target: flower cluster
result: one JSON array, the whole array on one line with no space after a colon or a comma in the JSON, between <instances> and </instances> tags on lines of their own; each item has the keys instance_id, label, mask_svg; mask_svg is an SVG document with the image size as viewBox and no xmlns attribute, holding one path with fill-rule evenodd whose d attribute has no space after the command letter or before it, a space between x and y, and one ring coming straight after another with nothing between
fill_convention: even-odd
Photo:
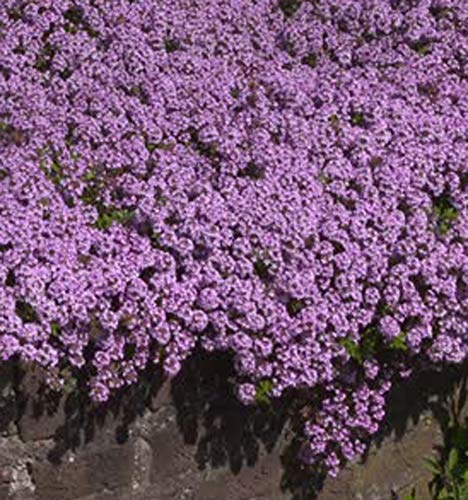
<instances>
[{"instance_id":1,"label":"flower cluster","mask_svg":"<svg viewBox=\"0 0 468 500\"><path fill-rule=\"evenodd\" d=\"M135 382L143 369L153 363L173 377L194 348L234 353L239 398L246 403L265 402L288 391L310 391L315 405L305 426L304 460L321 461L334 473L342 462L359 455L385 415L385 395L397 375L405 375L419 363L464 362L468 356L468 280L467 103L468 6L464 0L176 0L2 0L0 14L0 359L17 358L44 366L53 384L70 384L79 373L87 379L92 398L104 402L116 389Z\"/></svg>"}]
</instances>

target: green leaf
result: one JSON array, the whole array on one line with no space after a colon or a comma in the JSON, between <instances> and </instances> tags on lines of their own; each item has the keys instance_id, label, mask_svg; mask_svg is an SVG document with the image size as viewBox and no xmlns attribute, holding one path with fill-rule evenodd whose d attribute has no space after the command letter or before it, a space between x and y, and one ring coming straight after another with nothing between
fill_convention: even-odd
<instances>
[{"instance_id":1,"label":"green leaf","mask_svg":"<svg viewBox=\"0 0 468 500\"><path fill-rule=\"evenodd\" d=\"M270 395L272 388L273 390L273 385L272 381L268 379L263 379L265 380L260 381L256 388L255 401L260 404L270 404Z\"/></svg>"},{"instance_id":2,"label":"green leaf","mask_svg":"<svg viewBox=\"0 0 468 500\"><path fill-rule=\"evenodd\" d=\"M317 63L317 56L314 52L310 52L302 58L301 63L308 66L312 69L314 69L316 67Z\"/></svg>"},{"instance_id":3,"label":"green leaf","mask_svg":"<svg viewBox=\"0 0 468 500\"><path fill-rule=\"evenodd\" d=\"M360 343L360 347L364 360L368 359L373 357L379 349L381 342L381 336L378 329L375 325L372 324L367 327L363 331Z\"/></svg>"},{"instance_id":4,"label":"green leaf","mask_svg":"<svg viewBox=\"0 0 468 500\"><path fill-rule=\"evenodd\" d=\"M95 227L101 230L105 230L109 228L115 222L123 224L131 220L134 214L134 210L120 209L122 210L114 209L103 209L99 215L95 223Z\"/></svg>"},{"instance_id":5,"label":"green leaf","mask_svg":"<svg viewBox=\"0 0 468 500\"><path fill-rule=\"evenodd\" d=\"M63 392L67 395L68 395L74 392L77 387L77 381L75 378L71 377L67 379L66 379L63 386Z\"/></svg>"},{"instance_id":6,"label":"green leaf","mask_svg":"<svg viewBox=\"0 0 468 500\"><path fill-rule=\"evenodd\" d=\"M401 351L407 351L408 347L406 343L406 334L405 332L401 332L398 336L393 339L389 345L389 346L392 350Z\"/></svg>"},{"instance_id":7,"label":"green leaf","mask_svg":"<svg viewBox=\"0 0 468 500\"><path fill-rule=\"evenodd\" d=\"M255 180L260 180L264 178L265 176L265 168L262 166L257 165L255 162L249 162L246 167L239 172L240 177L246 177Z\"/></svg>"},{"instance_id":8,"label":"green leaf","mask_svg":"<svg viewBox=\"0 0 468 500\"><path fill-rule=\"evenodd\" d=\"M112 217L108 214L104 213L99 215L95 225L96 228L101 230L105 230L109 228L112 225L113 221Z\"/></svg>"},{"instance_id":9,"label":"green leaf","mask_svg":"<svg viewBox=\"0 0 468 500\"><path fill-rule=\"evenodd\" d=\"M127 222L133 217L134 213L134 211L130 210L122 209L124 210L116 210L111 213L111 218L112 216L113 220L119 223L123 223Z\"/></svg>"},{"instance_id":10,"label":"green leaf","mask_svg":"<svg viewBox=\"0 0 468 500\"><path fill-rule=\"evenodd\" d=\"M463 448L468 447L468 426L465 427L457 425L455 429L454 430L453 436L451 440L452 445L460 449L465 449ZM465 456L468 456L468 451L467 449L467 455Z\"/></svg>"},{"instance_id":11,"label":"green leaf","mask_svg":"<svg viewBox=\"0 0 468 500\"><path fill-rule=\"evenodd\" d=\"M442 471L440 464L433 458L429 457L425 457L427 458L424 458L425 466L426 469L435 475L439 475Z\"/></svg>"},{"instance_id":12,"label":"green leaf","mask_svg":"<svg viewBox=\"0 0 468 500\"><path fill-rule=\"evenodd\" d=\"M417 489L413 488L410 494L405 495L403 498L403 500L416 500L416 490Z\"/></svg>"},{"instance_id":13,"label":"green leaf","mask_svg":"<svg viewBox=\"0 0 468 500\"><path fill-rule=\"evenodd\" d=\"M429 12L438 20L448 17L453 10L453 8L440 5L434 4L436 5L432 5L429 9Z\"/></svg>"},{"instance_id":14,"label":"green leaf","mask_svg":"<svg viewBox=\"0 0 468 500\"><path fill-rule=\"evenodd\" d=\"M333 180L329 177L321 173L320 172L317 176L318 181L323 184L325 185L329 185L332 181Z\"/></svg>"},{"instance_id":15,"label":"green leaf","mask_svg":"<svg viewBox=\"0 0 468 500\"><path fill-rule=\"evenodd\" d=\"M449 493L446 487L444 487L438 492L437 499L438 500L455 500L450 498Z\"/></svg>"},{"instance_id":16,"label":"green leaf","mask_svg":"<svg viewBox=\"0 0 468 500\"><path fill-rule=\"evenodd\" d=\"M77 25L82 24L84 21L84 11L81 7L75 6L73 6L64 12L63 15L66 20L76 26Z\"/></svg>"},{"instance_id":17,"label":"green leaf","mask_svg":"<svg viewBox=\"0 0 468 500\"><path fill-rule=\"evenodd\" d=\"M146 142L145 145L148 151L149 152L151 153L155 151L157 148L158 147L157 144L150 142Z\"/></svg>"},{"instance_id":18,"label":"green leaf","mask_svg":"<svg viewBox=\"0 0 468 500\"><path fill-rule=\"evenodd\" d=\"M55 175L60 176L62 175L62 169L61 165L59 161L54 161L51 166L51 170Z\"/></svg>"},{"instance_id":19,"label":"green leaf","mask_svg":"<svg viewBox=\"0 0 468 500\"><path fill-rule=\"evenodd\" d=\"M456 448L452 448L450 451L448 459L448 468L451 472L452 471L454 470L458 463L458 457L459 459L458 451Z\"/></svg>"},{"instance_id":20,"label":"green leaf","mask_svg":"<svg viewBox=\"0 0 468 500\"><path fill-rule=\"evenodd\" d=\"M60 370L59 374L63 381L62 390L64 394L69 395L74 392L77 387L77 379L73 375L69 367L65 367Z\"/></svg>"},{"instance_id":21,"label":"green leaf","mask_svg":"<svg viewBox=\"0 0 468 500\"><path fill-rule=\"evenodd\" d=\"M300 312L306 305L304 301L304 300L293 298L292 298L288 301L287 306L287 310L290 316L293 317L300 313Z\"/></svg>"},{"instance_id":22,"label":"green leaf","mask_svg":"<svg viewBox=\"0 0 468 500\"><path fill-rule=\"evenodd\" d=\"M50 325L51 332L51 336L55 337L59 337L61 330L60 324L54 321L52 321Z\"/></svg>"},{"instance_id":23,"label":"green leaf","mask_svg":"<svg viewBox=\"0 0 468 500\"><path fill-rule=\"evenodd\" d=\"M335 132L339 132L340 130L340 121L339 117L335 114L333 114L329 117L329 121L331 126Z\"/></svg>"},{"instance_id":24,"label":"green leaf","mask_svg":"<svg viewBox=\"0 0 468 500\"><path fill-rule=\"evenodd\" d=\"M418 53L418 54L423 56L429 54L430 54L432 48L431 41L427 39L423 38L420 38L420 39L413 41L409 44L411 49Z\"/></svg>"},{"instance_id":25,"label":"green leaf","mask_svg":"<svg viewBox=\"0 0 468 500\"><path fill-rule=\"evenodd\" d=\"M365 126L366 122L364 113L360 112L353 112L351 115L351 120L350 120L352 125L361 127Z\"/></svg>"},{"instance_id":26,"label":"green leaf","mask_svg":"<svg viewBox=\"0 0 468 500\"><path fill-rule=\"evenodd\" d=\"M353 340L347 338L340 340L340 344L346 349L351 358L355 360L359 364L363 364L364 361L373 357L379 349L381 342L379 331L374 324L369 324L363 331L358 344Z\"/></svg>"},{"instance_id":27,"label":"green leaf","mask_svg":"<svg viewBox=\"0 0 468 500\"><path fill-rule=\"evenodd\" d=\"M261 258L258 258L254 263L254 271L255 273L261 280L266 281L270 281L272 277L271 272L271 263Z\"/></svg>"},{"instance_id":28,"label":"green leaf","mask_svg":"<svg viewBox=\"0 0 468 500\"><path fill-rule=\"evenodd\" d=\"M181 44L179 40L170 38L164 41L164 46L167 53L172 53L181 49Z\"/></svg>"},{"instance_id":29,"label":"green leaf","mask_svg":"<svg viewBox=\"0 0 468 500\"><path fill-rule=\"evenodd\" d=\"M241 94L241 90L236 86L235 85L230 91L231 96L235 99L237 99L239 98Z\"/></svg>"},{"instance_id":30,"label":"green leaf","mask_svg":"<svg viewBox=\"0 0 468 500\"><path fill-rule=\"evenodd\" d=\"M10 287L11 287L15 286L16 282L16 277L14 271L10 269L7 273L7 275L5 281L5 286Z\"/></svg>"},{"instance_id":31,"label":"green leaf","mask_svg":"<svg viewBox=\"0 0 468 500\"><path fill-rule=\"evenodd\" d=\"M385 303L379 303L377 307L378 307L378 313L380 316L391 315L394 313L393 309L389 304Z\"/></svg>"},{"instance_id":32,"label":"green leaf","mask_svg":"<svg viewBox=\"0 0 468 500\"><path fill-rule=\"evenodd\" d=\"M364 360L358 344L356 343L352 340L347 338L343 338L338 342L344 347L351 358L357 362L357 363L362 364Z\"/></svg>"},{"instance_id":33,"label":"green leaf","mask_svg":"<svg viewBox=\"0 0 468 500\"><path fill-rule=\"evenodd\" d=\"M38 322L38 317L34 307L31 304L24 300L17 300L15 307L15 312L18 317L25 323L34 323Z\"/></svg>"},{"instance_id":34,"label":"green leaf","mask_svg":"<svg viewBox=\"0 0 468 500\"><path fill-rule=\"evenodd\" d=\"M95 179L96 179L97 175L95 171L91 169L84 175L84 179L87 181L91 181Z\"/></svg>"},{"instance_id":35,"label":"green leaf","mask_svg":"<svg viewBox=\"0 0 468 500\"><path fill-rule=\"evenodd\" d=\"M448 195L441 195L434 200L433 207L433 213L436 220L437 226L438 231L443 235L447 233L451 228L457 219L458 217L458 211L456 207L451 199Z\"/></svg>"},{"instance_id":36,"label":"green leaf","mask_svg":"<svg viewBox=\"0 0 468 500\"><path fill-rule=\"evenodd\" d=\"M301 6L302 0L280 0L279 3L279 7L282 12L283 12L284 16L288 18L293 16Z\"/></svg>"}]
</instances>

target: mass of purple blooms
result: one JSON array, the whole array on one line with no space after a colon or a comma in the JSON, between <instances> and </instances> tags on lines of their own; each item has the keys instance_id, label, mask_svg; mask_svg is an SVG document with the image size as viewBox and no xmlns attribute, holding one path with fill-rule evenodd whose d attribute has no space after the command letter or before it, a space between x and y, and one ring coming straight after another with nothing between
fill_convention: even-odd
<instances>
[{"instance_id":1,"label":"mass of purple blooms","mask_svg":"<svg viewBox=\"0 0 468 500\"><path fill-rule=\"evenodd\" d=\"M384 418L386 394L394 382L419 366L466 362L468 358L468 71L468 2L459 0L1 0L0 17L0 360L18 359L44 368L52 387L65 387L77 376L85 377L93 400L104 402L118 389L136 382L143 369L160 365L167 376L177 375L185 359L196 350L232 352L237 376L237 394L243 403L262 403L295 391L309 394L314 403L304 419L303 459L335 473L342 463L360 455Z\"/></svg>"}]
</instances>

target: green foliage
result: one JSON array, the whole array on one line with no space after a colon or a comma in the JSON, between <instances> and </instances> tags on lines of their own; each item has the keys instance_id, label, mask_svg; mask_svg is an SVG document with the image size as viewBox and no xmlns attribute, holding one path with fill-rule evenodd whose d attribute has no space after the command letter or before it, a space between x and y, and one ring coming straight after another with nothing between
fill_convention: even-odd
<instances>
[{"instance_id":1,"label":"green foliage","mask_svg":"<svg viewBox=\"0 0 468 500\"><path fill-rule=\"evenodd\" d=\"M171 38L164 40L164 46L167 53L172 53L178 50L180 50L181 46L181 44L179 40Z\"/></svg>"},{"instance_id":2,"label":"green foliage","mask_svg":"<svg viewBox=\"0 0 468 500\"><path fill-rule=\"evenodd\" d=\"M262 281L266 282L271 281L272 277L272 264L268 260L260 258L256 258L258 259L254 262L254 272Z\"/></svg>"},{"instance_id":3,"label":"green foliage","mask_svg":"<svg viewBox=\"0 0 468 500\"><path fill-rule=\"evenodd\" d=\"M89 205L95 205L97 201L99 198L100 190L99 186L95 184L92 184L85 187L80 198L84 204Z\"/></svg>"},{"instance_id":4,"label":"green foliage","mask_svg":"<svg viewBox=\"0 0 468 500\"><path fill-rule=\"evenodd\" d=\"M76 26L81 25L84 21L84 11L82 8L77 6L73 6L64 12L63 17L70 23Z\"/></svg>"},{"instance_id":5,"label":"green foliage","mask_svg":"<svg viewBox=\"0 0 468 500\"><path fill-rule=\"evenodd\" d=\"M369 325L363 332L363 333L358 344L353 340L346 338L340 340L340 344L344 347L352 359L362 366L365 360L370 359L378 352L381 341L381 337L375 325Z\"/></svg>"},{"instance_id":6,"label":"green foliage","mask_svg":"<svg viewBox=\"0 0 468 500\"><path fill-rule=\"evenodd\" d=\"M134 212L133 210L123 209L103 208L100 212L97 220L95 223L95 228L102 230L106 230L110 228L114 222L124 224L131 220L133 218Z\"/></svg>"},{"instance_id":7,"label":"green foliage","mask_svg":"<svg viewBox=\"0 0 468 500\"><path fill-rule=\"evenodd\" d=\"M162 141L158 143L156 143L149 141L145 141L145 146L150 154L157 150L166 151L170 151L174 149L174 144L169 142L164 142Z\"/></svg>"},{"instance_id":8,"label":"green foliage","mask_svg":"<svg viewBox=\"0 0 468 500\"><path fill-rule=\"evenodd\" d=\"M296 316L306 305L304 301L304 300L293 298L292 298L288 301L287 306L287 310L290 316Z\"/></svg>"},{"instance_id":9,"label":"green foliage","mask_svg":"<svg viewBox=\"0 0 468 500\"><path fill-rule=\"evenodd\" d=\"M60 335L61 329L59 323L52 321L50 325L50 332L51 336L58 338Z\"/></svg>"},{"instance_id":10,"label":"green foliage","mask_svg":"<svg viewBox=\"0 0 468 500\"><path fill-rule=\"evenodd\" d=\"M439 5L435 3L429 8L429 12L436 18L434 19L440 20L449 17L452 12L453 12L453 8L444 6L443 5Z\"/></svg>"},{"instance_id":11,"label":"green foliage","mask_svg":"<svg viewBox=\"0 0 468 500\"><path fill-rule=\"evenodd\" d=\"M51 170L51 174L59 178L63 176L63 170L61 165L59 161L57 160L53 162L50 169Z\"/></svg>"},{"instance_id":12,"label":"green foliage","mask_svg":"<svg viewBox=\"0 0 468 500\"><path fill-rule=\"evenodd\" d=\"M111 180L125 173L122 169L117 169L107 172L100 172L95 169L90 169L82 179L87 183L80 197L81 201L87 205L91 205L97 208L98 212L98 217L94 225L95 228L102 230L107 230L115 223L126 224L134 217L134 210L124 208L120 209L110 206L105 206L101 199L101 192L107 179Z\"/></svg>"},{"instance_id":13,"label":"green foliage","mask_svg":"<svg viewBox=\"0 0 468 500\"><path fill-rule=\"evenodd\" d=\"M16 277L14 271L10 269L7 273L7 275L5 281L5 286L10 287L11 287L15 286L16 282Z\"/></svg>"},{"instance_id":14,"label":"green foliage","mask_svg":"<svg viewBox=\"0 0 468 500\"><path fill-rule=\"evenodd\" d=\"M347 338L341 339L340 343L346 350L352 359L360 365L379 354L391 355L393 353L408 351L406 340L407 331L403 331L389 343L384 342L384 339L375 323L371 323L362 333L359 343L351 339Z\"/></svg>"},{"instance_id":15,"label":"green foliage","mask_svg":"<svg viewBox=\"0 0 468 500\"><path fill-rule=\"evenodd\" d=\"M279 7L285 16L286 17L288 18L293 16L301 6L302 0L279 0Z\"/></svg>"},{"instance_id":16,"label":"green foliage","mask_svg":"<svg viewBox=\"0 0 468 500\"><path fill-rule=\"evenodd\" d=\"M352 112L350 120L352 125L361 127L365 126L366 121L364 113L360 112Z\"/></svg>"},{"instance_id":17,"label":"green foliage","mask_svg":"<svg viewBox=\"0 0 468 500\"><path fill-rule=\"evenodd\" d=\"M245 168L240 171L240 176L243 177L247 177L253 180L260 180L264 178L265 176L265 168L256 164L255 162L249 162Z\"/></svg>"},{"instance_id":18,"label":"green foliage","mask_svg":"<svg viewBox=\"0 0 468 500\"><path fill-rule=\"evenodd\" d=\"M44 173L47 178L56 186L60 186L66 177L64 168L61 162L59 153L46 148L46 149L38 151L39 159L39 167Z\"/></svg>"},{"instance_id":19,"label":"green foliage","mask_svg":"<svg viewBox=\"0 0 468 500\"><path fill-rule=\"evenodd\" d=\"M389 345L389 348L395 351L407 351L408 347L406 341L406 332L401 332L398 336L393 339Z\"/></svg>"},{"instance_id":20,"label":"green foliage","mask_svg":"<svg viewBox=\"0 0 468 500\"><path fill-rule=\"evenodd\" d=\"M56 49L51 44L47 42L39 53L34 64L34 68L43 73L47 72L51 67L52 61L56 53Z\"/></svg>"},{"instance_id":21,"label":"green foliage","mask_svg":"<svg viewBox=\"0 0 468 500\"><path fill-rule=\"evenodd\" d=\"M232 88L230 92L231 96L235 99L237 99L239 98L241 94L241 90L236 86Z\"/></svg>"},{"instance_id":22,"label":"green foliage","mask_svg":"<svg viewBox=\"0 0 468 500\"><path fill-rule=\"evenodd\" d=\"M74 34L78 33L78 29L77 26L70 23L66 23L64 26L64 31L70 34Z\"/></svg>"},{"instance_id":23,"label":"green foliage","mask_svg":"<svg viewBox=\"0 0 468 500\"><path fill-rule=\"evenodd\" d=\"M214 141L212 142L204 142L200 139L199 132L195 128L191 127L189 131L190 141L195 150L201 155L214 160L219 157L218 147L218 143Z\"/></svg>"},{"instance_id":24,"label":"green foliage","mask_svg":"<svg viewBox=\"0 0 468 500\"><path fill-rule=\"evenodd\" d=\"M10 144L17 146L21 146L25 140L25 136L24 132L9 124L3 121L0 121L0 141L4 141Z\"/></svg>"},{"instance_id":25,"label":"green foliage","mask_svg":"<svg viewBox=\"0 0 468 500\"><path fill-rule=\"evenodd\" d=\"M60 378L63 380L62 391L65 395L70 395L76 391L78 387L78 381L76 377L72 373L71 368L63 368L60 372Z\"/></svg>"},{"instance_id":26,"label":"green foliage","mask_svg":"<svg viewBox=\"0 0 468 500\"><path fill-rule=\"evenodd\" d=\"M83 179L86 183L80 198L83 203L87 205L100 206L100 194L103 188L104 183L103 180L94 169L90 169L85 175Z\"/></svg>"},{"instance_id":27,"label":"green foliage","mask_svg":"<svg viewBox=\"0 0 468 500\"><path fill-rule=\"evenodd\" d=\"M339 115L333 114L329 116L329 121L331 126L333 130L337 133L340 131L340 120L338 116Z\"/></svg>"},{"instance_id":28,"label":"green foliage","mask_svg":"<svg viewBox=\"0 0 468 500\"><path fill-rule=\"evenodd\" d=\"M10 243L5 243L7 244L0 244L0 253L2 253L12 249L13 247L14 246Z\"/></svg>"},{"instance_id":29,"label":"green foliage","mask_svg":"<svg viewBox=\"0 0 468 500\"><path fill-rule=\"evenodd\" d=\"M446 434L445 445L437 459L432 457L425 459L426 468L433 474L433 479L430 484L434 500L468 500L468 417L466 417L464 423L452 422Z\"/></svg>"},{"instance_id":30,"label":"green foliage","mask_svg":"<svg viewBox=\"0 0 468 500\"><path fill-rule=\"evenodd\" d=\"M458 211L457 209L448 195L442 195L435 199L433 205L433 213L436 220L437 228L442 235L447 233L451 228L454 223L457 219L458 215Z\"/></svg>"},{"instance_id":31,"label":"green foliage","mask_svg":"<svg viewBox=\"0 0 468 500\"><path fill-rule=\"evenodd\" d=\"M37 313L36 313L35 309L31 304L24 300L17 300L15 307L15 312L18 317L25 323L34 323L38 321Z\"/></svg>"},{"instance_id":32,"label":"green foliage","mask_svg":"<svg viewBox=\"0 0 468 500\"><path fill-rule=\"evenodd\" d=\"M64 28L66 32L73 34L77 33L80 28L84 30L91 38L95 38L99 36L99 32L98 32L91 27L89 23L84 16L85 12L84 12L83 8L75 5L70 8L64 12L63 16L66 21Z\"/></svg>"},{"instance_id":33,"label":"green foliage","mask_svg":"<svg viewBox=\"0 0 468 500\"><path fill-rule=\"evenodd\" d=\"M410 494L405 495L402 500L417 500L416 493L416 492L415 488L413 488Z\"/></svg>"},{"instance_id":34,"label":"green foliage","mask_svg":"<svg viewBox=\"0 0 468 500\"><path fill-rule=\"evenodd\" d=\"M422 56L430 54L432 49L430 40L424 39L426 38L421 38L421 39L414 41L410 43L410 48Z\"/></svg>"},{"instance_id":35,"label":"green foliage","mask_svg":"<svg viewBox=\"0 0 468 500\"><path fill-rule=\"evenodd\" d=\"M360 364L362 364L363 360L362 354L361 354L359 346L356 342L348 338L342 338L339 343L345 348L347 352L353 360L357 361Z\"/></svg>"},{"instance_id":36,"label":"green foliage","mask_svg":"<svg viewBox=\"0 0 468 500\"><path fill-rule=\"evenodd\" d=\"M386 303L379 303L377 307L377 311L380 317L382 317L386 315L390 315L394 312L392 307Z\"/></svg>"},{"instance_id":37,"label":"green foliage","mask_svg":"<svg viewBox=\"0 0 468 500\"><path fill-rule=\"evenodd\" d=\"M158 145L157 144L152 142L146 141L145 144L145 146L149 153L153 153L158 147Z\"/></svg>"},{"instance_id":38,"label":"green foliage","mask_svg":"<svg viewBox=\"0 0 468 500\"><path fill-rule=\"evenodd\" d=\"M73 73L71 69L70 68L66 68L59 72L60 79L61 77L63 80L67 80L71 77ZM70 144L66 142L67 147L70 147Z\"/></svg>"},{"instance_id":39,"label":"green foliage","mask_svg":"<svg viewBox=\"0 0 468 500\"><path fill-rule=\"evenodd\" d=\"M255 401L259 404L267 405L270 404L270 395L273 388L273 384L271 380L265 379L258 383L256 388Z\"/></svg>"},{"instance_id":40,"label":"green foliage","mask_svg":"<svg viewBox=\"0 0 468 500\"><path fill-rule=\"evenodd\" d=\"M161 249L162 245L161 244L160 237L161 239L161 233L152 231L151 232L150 236L149 234L150 242L152 247L157 249Z\"/></svg>"},{"instance_id":41,"label":"green foliage","mask_svg":"<svg viewBox=\"0 0 468 500\"><path fill-rule=\"evenodd\" d=\"M319 173L317 176L318 181L324 185L328 185L331 184L332 180L330 177L322 173Z\"/></svg>"},{"instance_id":42,"label":"green foliage","mask_svg":"<svg viewBox=\"0 0 468 500\"><path fill-rule=\"evenodd\" d=\"M314 69L316 67L317 63L317 55L313 52L311 52L302 58L301 63L308 66L312 69Z\"/></svg>"}]
</instances>

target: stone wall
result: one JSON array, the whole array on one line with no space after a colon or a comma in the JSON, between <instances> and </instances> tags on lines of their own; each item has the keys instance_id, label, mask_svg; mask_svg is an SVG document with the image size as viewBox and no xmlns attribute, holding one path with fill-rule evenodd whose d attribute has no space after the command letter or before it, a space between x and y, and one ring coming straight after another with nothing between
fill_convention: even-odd
<instances>
[{"instance_id":1,"label":"stone wall","mask_svg":"<svg viewBox=\"0 0 468 500\"><path fill-rule=\"evenodd\" d=\"M314 498L325 499L396 499L416 484L421 499L430 498L426 488L428 477L420 462L442 438L440 427L446 415L446 396L451 394L457 374L443 375L428 374L416 381L407 383L392 396L390 420L363 462L346 468L337 479L322 483L301 469L293 459L294 450L291 446L291 423L286 404L263 410L243 408L230 393L227 372L209 363L194 360L175 381L161 384L157 376L118 398L106 408L95 408L75 394L60 398L46 395L41 374L12 365L4 368L0 374L0 500L287 500L306 500Z\"/></svg>"}]
</instances>

